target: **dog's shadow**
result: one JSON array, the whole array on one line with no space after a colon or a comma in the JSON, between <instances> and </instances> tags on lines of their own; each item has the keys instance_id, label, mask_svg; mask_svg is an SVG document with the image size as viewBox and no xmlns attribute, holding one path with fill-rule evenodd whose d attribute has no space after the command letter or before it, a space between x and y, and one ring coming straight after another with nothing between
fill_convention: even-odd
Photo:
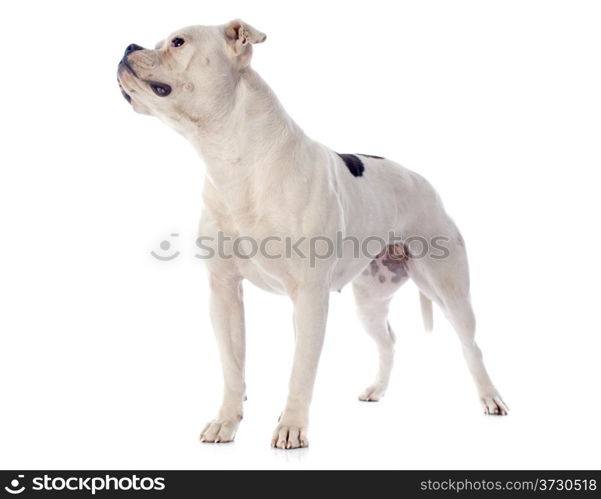
<instances>
[{"instance_id":1,"label":"dog's shadow","mask_svg":"<svg viewBox=\"0 0 601 499\"><path fill-rule=\"evenodd\" d=\"M288 464L294 464L301 463L306 457L310 451L310 447L302 447L304 448L289 449L285 450L283 449L271 448L271 452L275 460Z\"/></svg>"}]
</instances>

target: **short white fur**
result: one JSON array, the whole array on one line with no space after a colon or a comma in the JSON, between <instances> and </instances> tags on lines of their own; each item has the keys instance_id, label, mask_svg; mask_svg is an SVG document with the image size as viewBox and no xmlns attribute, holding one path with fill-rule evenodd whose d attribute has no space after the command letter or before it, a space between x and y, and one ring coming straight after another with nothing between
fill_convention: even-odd
<instances>
[{"instance_id":1,"label":"short white fur","mask_svg":"<svg viewBox=\"0 0 601 499\"><path fill-rule=\"evenodd\" d=\"M411 236L448 238L448 258L410 258L404 263L407 275L395 282L382 282L370 272L364 272L380 251L356 259L351 250L313 262L300 257L273 259L258 255L250 259L221 259L217 256L207 261L210 286L210 311L223 365L224 397L217 415L201 432L203 442L231 442L242 419L246 389L244 376L245 340L242 282L245 278L263 289L288 295L294 304L294 327L296 344L287 400L272 437L272 446L284 449L308 446L309 409L326 326L329 293L352 283L361 322L378 347L380 364L376 379L359 395L361 400L376 401L386 392L393 361L394 335L387 320L389 304L395 291L410 277L420 289L426 327L431 325L431 300L440 307L456 331L486 414L506 414L508 409L490 379L475 340L475 320L470 301L468 263L463 239L432 186L421 176L391 161L360 156L366 170L362 177L353 176L336 153L308 137L285 111L272 91L250 65L253 45L264 41L266 35L238 19L222 26L195 26L176 31L152 49L137 50L126 57L135 74L120 65L119 81L136 111L158 117L188 139L203 158L207 167L200 235L215 237L221 232L233 238L244 236L259 241L271 236L297 239L324 236L335 240L337 233L362 240L375 236L385 239L391 234L402 239ZM166 82L173 90L166 98L154 95L147 81ZM285 250L274 241L269 253ZM185 41L180 47L170 43L177 36Z\"/></svg>"}]
</instances>

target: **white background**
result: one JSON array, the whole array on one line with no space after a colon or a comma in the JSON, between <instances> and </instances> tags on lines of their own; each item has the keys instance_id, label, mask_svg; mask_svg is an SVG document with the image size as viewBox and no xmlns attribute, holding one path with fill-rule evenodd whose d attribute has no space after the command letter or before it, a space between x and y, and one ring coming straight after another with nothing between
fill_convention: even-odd
<instances>
[{"instance_id":1,"label":"white background","mask_svg":"<svg viewBox=\"0 0 601 499\"><path fill-rule=\"evenodd\" d=\"M439 1L159 2L11 2L2 16L2 145L0 149L0 374L2 406L0 413L0 468L599 468L601 349L599 318L599 170L601 166L601 11L597 1ZM338 151L385 155L424 175L436 186L467 240L472 272L472 292L479 325L478 337L494 381L512 410L507 418L483 416L454 333L437 310L433 335L422 332L416 287L408 283L395 299L390 321L398 336L397 361L388 395L380 404L362 404L355 399L374 373L376 353L356 321L350 288L332 297L327 337L317 381L308 449L288 452L269 449L270 435L284 404L293 343L290 301L246 286L249 398L244 419L234 444L209 445L198 442L199 431L217 410L222 383L207 311L207 284L201 261L193 258L204 166L187 142L153 118L135 115L119 93L114 72L127 43L151 46L177 28L191 24L220 24L238 16L268 34L267 43L256 47L254 64L306 132ZM171 232L179 257L165 264L149 256Z\"/></svg>"}]
</instances>

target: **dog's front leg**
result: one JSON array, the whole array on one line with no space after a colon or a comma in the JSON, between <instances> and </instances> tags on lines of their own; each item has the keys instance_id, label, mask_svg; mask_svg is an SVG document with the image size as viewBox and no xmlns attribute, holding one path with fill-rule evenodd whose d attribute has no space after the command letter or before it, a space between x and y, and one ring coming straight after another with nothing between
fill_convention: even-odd
<instances>
[{"instance_id":1,"label":"dog's front leg","mask_svg":"<svg viewBox=\"0 0 601 499\"><path fill-rule=\"evenodd\" d=\"M320 355L323 343L327 318L329 291L326 286L311 286L299 289L293 297L294 305L295 349L293 365L289 386L289 393L285 410L281 416L272 438L272 446L282 449L289 449L308 446L307 432L310 404Z\"/></svg>"},{"instance_id":2,"label":"dog's front leg","mask_svg":"<svg viewBox=\"0 0 601 499\"><path fill-rule=\"evenodd\" d=\"M233 440L237 429L243 415L243 403L245 396L244 365L245 361L245 336L244 315L241 278L221 275L210 271L209 275L210 289L210 316L218 343L222 365L224 382L224 394L221 408L216 418L207 424L201 435L201 441L206 442L228 442Z\"/></svg>"}]
</instances>

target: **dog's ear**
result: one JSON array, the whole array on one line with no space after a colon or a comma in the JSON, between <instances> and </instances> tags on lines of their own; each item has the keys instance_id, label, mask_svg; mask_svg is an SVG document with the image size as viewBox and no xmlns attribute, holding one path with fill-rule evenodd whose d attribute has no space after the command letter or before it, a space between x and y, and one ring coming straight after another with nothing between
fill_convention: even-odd
<instances>
[{"instance_id":1,"label":"dog's ear","mask_svg":"<svg viewBox=\"0 0 601 499\"><path fill-rule=\"evenodd\" d=\"M245 49L248 44L253 44L265 42L266 35L248 24L238 19L239 20L234 20L225 25L224 30L227 41L232 47L236 55L240 55Z\"/></svg>"}]
</instances>

